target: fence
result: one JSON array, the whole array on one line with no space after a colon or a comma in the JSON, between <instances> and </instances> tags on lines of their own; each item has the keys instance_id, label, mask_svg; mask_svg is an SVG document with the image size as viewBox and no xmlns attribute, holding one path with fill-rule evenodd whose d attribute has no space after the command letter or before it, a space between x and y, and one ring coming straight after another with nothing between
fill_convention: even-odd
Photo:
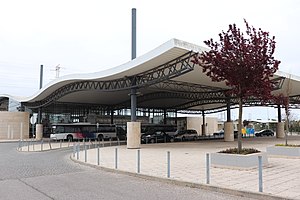
<instances>
[{"instance_id":1,"label":"fence","mask_svg":"<svg viewBox=\"0 0 300 200\"><path fill-rule=\"evenodd\" d=\"M21 151L25 151L29 152L30 151L44 151L48 150L57 149L68 148L73 147L78 144L84 148L86 147L88 149L99 147L113 146L126 144L126 141L119 141L121 140L112 141L111 139L108 141L101 140L103 141L96 141L98 140L93 141L89 139L84 139L72 142L73 141L55 140L49 140L51 139L43 140L43 139L38 141L34 139L30 138L32 139L23 140L19 140L18 146L18 150Z\"/></svg>"}]
</instances>

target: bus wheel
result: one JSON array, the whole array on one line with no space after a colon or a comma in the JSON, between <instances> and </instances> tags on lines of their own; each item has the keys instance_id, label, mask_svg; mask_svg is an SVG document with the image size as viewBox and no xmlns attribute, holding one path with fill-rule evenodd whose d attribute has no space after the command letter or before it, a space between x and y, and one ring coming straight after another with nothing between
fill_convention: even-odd
<instances>
[{"instance_id":1,"label":"bus wheel","mask_svg":"<svg viewBox=\"0 0 300 200\"><path fill-rule=\"evenodd\" d=\"M98 141L102 141L103 139L103 135L98 135Z\"/></svg>"},{"instance_id":2,"label":"bus wheel","mask_svg":"<svg viewBox=\"0 0 300 200\"><path fill-rule=\"evenodd\" d=\"M68 135L67 138L68 141L73 141L73 136L72 135Z\"/></svg>"}]
</instances>

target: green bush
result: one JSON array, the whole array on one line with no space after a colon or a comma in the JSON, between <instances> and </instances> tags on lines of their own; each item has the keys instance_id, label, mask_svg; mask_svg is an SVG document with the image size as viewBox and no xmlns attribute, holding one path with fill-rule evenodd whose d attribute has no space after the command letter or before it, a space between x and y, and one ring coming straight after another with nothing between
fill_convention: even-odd
<instances>
[{"instance_id":1,"label":"green bush","mask_svg":"<svg viewBox=\"0 0 300 200\"><path fill-rule=\"evenodd\" d=\"M277 144L274 146L280 146L293 147L300 147L300 145L292 144L284 145L286 144Z\"/></svg>"},{"instance_id":2,"label":"green bush","mask_svg":"<svg viewBox=\"0 0 300 200\"><path fill-rule=\"evenodd\" d=\"M256 149L252 148L243 148L239 154L245 155L255 153L259 153L260 151ZM230 149L223 150L218 153L238 154L238 148L228 148Z\"/></svg>"}]
</instances>

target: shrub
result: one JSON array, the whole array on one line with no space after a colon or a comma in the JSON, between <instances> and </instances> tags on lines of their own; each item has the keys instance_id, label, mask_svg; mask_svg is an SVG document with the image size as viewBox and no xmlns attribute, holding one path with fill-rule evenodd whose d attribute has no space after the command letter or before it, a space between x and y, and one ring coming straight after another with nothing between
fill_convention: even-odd
<instances>
[{"instance_id":1,"label":"shrub","mask_svg":"<svg viewBox=\"0 0 300 200\"><path fill-rule=\"evenodd\" d=\"M300 147L300 145L292 144L284 145L286 144L277 144L274 146L279 146L292 147Z\"/></svg>"},{"instance_id":2,"label":"shrub","mask_svg":"<svg viewBox=\"0 0 300 200\"><path fill-rule=\"evenodd\" d=\"M228 148L230 149L223 150L218 153L222 153L235 154L239 154L245 155L255 153L259 153L260 151L256 149L252 148L241 148L243 149L239 152L241 153L238 153L238 148Z\"/></svg>"}]
</instances>

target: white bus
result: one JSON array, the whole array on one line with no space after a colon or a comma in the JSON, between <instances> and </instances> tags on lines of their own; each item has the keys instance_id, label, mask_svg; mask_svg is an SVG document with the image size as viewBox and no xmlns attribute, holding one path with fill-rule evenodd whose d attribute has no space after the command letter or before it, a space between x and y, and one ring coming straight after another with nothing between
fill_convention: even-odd
<instances>
[{"instance_id":1,"label":"white bus","mask_svg":"<svg viewBox=\"0 0 300 200\"><path fill-rule=\"evenodd\" d=\"M96 139L100 140L107 139L115 139L120 138L118 139L122 140L126 139L126 134L125 130L121 127L117 126L113 124L100 124L78 123L71 123L69 124L53 124L51 130L50 139L57 140L70 140L68 141L83 139Z\"/></svg>"}]
</instances>

